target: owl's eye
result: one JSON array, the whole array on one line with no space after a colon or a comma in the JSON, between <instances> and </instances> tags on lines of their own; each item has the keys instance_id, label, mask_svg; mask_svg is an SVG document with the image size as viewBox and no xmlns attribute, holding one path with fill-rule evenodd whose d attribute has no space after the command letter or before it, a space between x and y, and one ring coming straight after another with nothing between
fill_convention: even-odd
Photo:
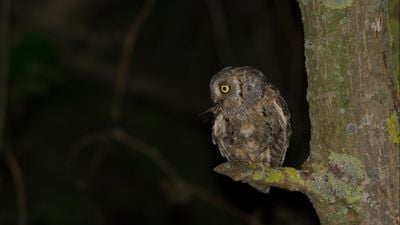
<instances>
[{"instance_id":1,"label":"owl's eye","mask_svg":"<svg viewBox=\"0 0 400 225\"><path fill-rule=\"evenodd\" d=\"M222 93L226 94L229 93L230 89L231 88L227 85L221 85L220 89Z\"/></svg>"}]
</instances>

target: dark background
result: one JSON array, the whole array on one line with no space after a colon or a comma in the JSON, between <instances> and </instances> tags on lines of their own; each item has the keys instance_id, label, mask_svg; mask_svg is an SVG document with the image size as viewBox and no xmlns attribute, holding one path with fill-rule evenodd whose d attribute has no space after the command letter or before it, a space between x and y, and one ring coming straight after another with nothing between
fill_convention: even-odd
<instances>
[{"instance_id":1,"label":"dark background","mask_svg":"<svg viewBox=\"0 0 400 225\"><path fill-rule=\"evenodd\" d=\"M280 90L291 110L293 133L284 166L299 167L308 156L309 124L306 97L306 80L303 50L303 31L300 11L295 0L247 0L185 0L155 1L146 20L138 31L132 55L128 60L129 70L123 94L120 117L116 119L110 116L115 98L115 85L125 37L141 10L144 1L66 0L23 0L12 2L10 28L10 70L5 142L0 159L0 224L15 224L26 211L28 225L78 225L97 224L114 225L137 224L199 224L229 224L312 225L319 223L311 204L303 194L272 188L270 195L263 194L248 186L213 172L213 168L224 161L211 141L212 116L204 112L211 107L208 85L211 77L224 67L246 65L260 69ZM130 147L112 138L111 131L116 128L124 130L137 145ZM23 175L15 175L15 169L10 164L10 155L16 159ZM166 161L178 175L170 177L161 165ZM17 189L13 180L23 178L23 190ZM26 195L26 204L16 202L16 196ZM152 157L145 155L154 148L161 156Z\"/></svg>"}]
</instances>

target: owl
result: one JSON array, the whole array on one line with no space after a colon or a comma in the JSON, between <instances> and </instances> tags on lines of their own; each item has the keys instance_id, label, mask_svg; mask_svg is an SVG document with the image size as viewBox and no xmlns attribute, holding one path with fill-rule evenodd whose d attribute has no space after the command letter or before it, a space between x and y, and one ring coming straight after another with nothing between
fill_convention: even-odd
<instances>
[{"instance_id":1,"label":"owl","mask_svg":"<svg viewBox=\"0 0 400 225\"><path fill-rule=\"evenodd\" d=\"M266 78L260 71L250 67L228 67L214 75L210 83L210 90L213 103L212 111L214 115L214 121L212 129L212 137L213 143L218 145L220 152L228 161L263 164L272 167L277 167L282 165L289 143L289 139L291 134L290 117L287 104L278 91Z\"/></svg>"}]
</instances>

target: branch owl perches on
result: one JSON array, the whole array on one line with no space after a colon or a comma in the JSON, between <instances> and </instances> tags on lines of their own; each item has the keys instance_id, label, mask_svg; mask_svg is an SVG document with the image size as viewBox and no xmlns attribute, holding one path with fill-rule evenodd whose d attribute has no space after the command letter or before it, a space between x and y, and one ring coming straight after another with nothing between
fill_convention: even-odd
<instances>
[{"instance_id":1,"label":"branch owl perches on","mask_svg":"<svg viewBox=\"0 0 400 225\"><path fill-rule=\"evenodd\" d=\"M230 162L234 163L259 164L270 167L278 167L282 165L289 144L289 140L291 132L290 121L290 116L286 102L281 96L279 92L266 78L261 71L255 69L250 67L228 67L216 74L212 79L210 85L211 97L214 103L213 112L215 118L212 133L213 142L218 145L221 154ZM260 191L269 192L269 187L260 187L255 184L251 184Z\"/></svg>"}]
</instances>

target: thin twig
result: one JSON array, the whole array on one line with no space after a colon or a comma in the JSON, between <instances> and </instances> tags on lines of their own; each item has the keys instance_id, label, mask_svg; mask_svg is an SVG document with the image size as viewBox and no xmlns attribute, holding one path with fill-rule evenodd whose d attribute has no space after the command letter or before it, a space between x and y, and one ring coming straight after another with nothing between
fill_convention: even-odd
<instances>
[{"instance_id":1,"label":"thin twig","mask_svg":"<svg viewBox=\"0 0 400 225\"><path fill-rule=\"evenodd\" d=\"M102 145L97 148L100 148L96 150L96 152L91 160L89 164L90 165L88 171L87 178L86 186L90 185L92 182L98 169L102 162L105 158L108 152L105 148L104 150L104 145Z\"/></svg>"},{"instance_id":2,"label":"thin twig","mask_svg":"<svg viewBox=\"0 0 400 225\"><path fill-rule=\"evenodd\" d=\"M66 167L67 172L70 173L71 170L73 166L73 164L77 159L81 151L89 147L90 146L94 145L112 138L112 133L109 131L103 131L96 133L92 133L85 135L81 138L72 146L68 156L67 158Z\"/></svg>"},{"instance_id":3,"label":"thin twig","mask_svg":"<svg viewBox=\"0 0 400 225\"><path fill-rule=\"evenodd\" d=\"M19 215L17 224L20 225L26 225L27 223L27 199L25 187L24 180L21 168L14 154L10 151L6 150L5 153L5 158L9 169L13 179L16 192L16 201Z\"/></svg>"},{"instance_id":4,"label":"thin twig","mask_svg":"<svg viewBox=\"0 0 400 225\"><path fill-rule=\"evenodd\" d=\"M182 178L180 176L169 161L162 155L158 149L130 136L123 131L118 129L113 132L115 140L127 146L131 149L136 151L148 157L163 171L164 171L169 178L177 182L182 182Z\"/></svg>"},{"instance_id":5,"label":"thin twig","mask_svg":"<svg viewBox=\"0 0 400 225\"><path fill-rule=\"evenodd\" d=\"M68 168L72 167L72 163L83 149L109 139L112 138L119 143L128 147L129 149L139 153L149 158L159 168L163 171L171 182L181 188L181 190L192 195L200 200L217 207L232 216L235 217L249 225L258 225L262 224L260 216L257 214L252 214L241 210L233 205L230 204L223 199L202 188L185 181L171 163L164 157L159 149L129 135L124 130L116 129L112 132L108 131L86 135L77 142L72 149L70 155L68 162ZM92 177L95 173L96 168L92 168L90 172ZM94 159L97 168L101 162L96 159Z\"/></svg>"},{"instance_id":6,"label":"thin twig","mask_svg":"<svg viewBox=\"0 0 400 225\"><path fill-rule=\"evenodd\" d=\"M163 171L164 171L169 178L174 183L179 186L187 192L201 200L217 207L228 213L229 215L233 216L250 225L258 225L262 224L260 216L257 214L251 214L241 210L233 205L229 204L221 198L202 188L185 181L178 173L177 171L167 159L162 155L160 150L155 147L141 141L135 138L130 136L122 130L117 129L113 132L115 140L120 143L125 145L131 149L148 157Z\"/></svg>"},{"instance_id":7,"label":"thin twig","mask_svg":"<svg viewBox=\"0 0 400 225\"><path fill-rule=\"evenodd\" d=\"M3 0L1 5L0 22L0 151L4 143L4 132L6 120L7 102L8 94L7 96L8 90L8 85L9 63L9 28L10 16L11 0Z\"/></svg>"},{"instance_id":8,"label":"thin twig","mask_svg":"<svg viewBox=\"0 0 400 225\"><path fill-rule=\"evenodd\" d=\"M128 79L129 66L131 62L133 52L139 32L142 26L147 19L152 9L155 0L145 0L145 2L140 10L138 15L135 18L128 32L125 36L123 45L122 49L120 62L117 73L115 85L115 90L113 104L111 108L111 117L114 122L118 122L120 118L121 114L121 106L126 88L127 79Z\"/></svg>"}]
</instances>

